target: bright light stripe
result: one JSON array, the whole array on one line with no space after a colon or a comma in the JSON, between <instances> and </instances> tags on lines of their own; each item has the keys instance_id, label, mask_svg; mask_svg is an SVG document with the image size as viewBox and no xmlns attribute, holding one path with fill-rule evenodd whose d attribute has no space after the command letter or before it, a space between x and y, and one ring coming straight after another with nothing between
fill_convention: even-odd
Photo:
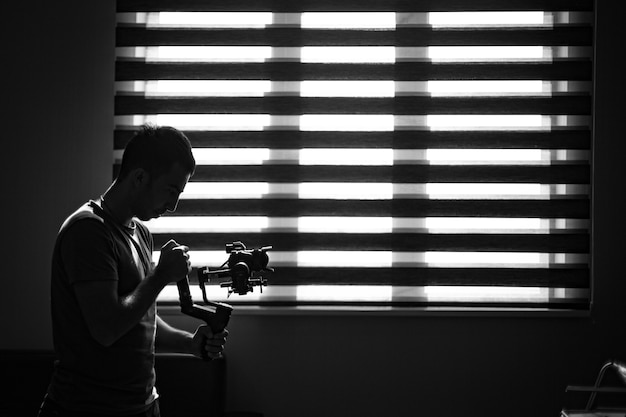
<instances>
[{"instance_id":1,"label":"bright light stripe","mask_svg":"<svg viewBox=\"0 0 626 417\"><path fill-rule=\"evenodd\" d=\"M322 29L356 29L360 28L367 29L394 29L396 25L396 13L392 12L305 12L301 14L301 25L303 28Z\"/></svg>"},{"instance_id":2,"label":"bright light stripe","mask_svg":"<svg viewBox=\"0 0 626 417\"><path fill-rule=\"evenodd\" d=\"M374 165L378 166L383 165L393 165L394 159L394 149L320 149L310 148L310 149L301 149L299 161L301 165Z\"/></svg>"},{"instance_id":3,"label":"bright light stripe","mask_svg":"<svg viewBox=\"0 0 626 417\"><path fill-rule=\"evenodd\" d=\"M428 217L424 219L424 226L430 233L442 232L455 233L460 232L487 233L491 232L500 233L504 232L511 233L549 233L553 231L573 229L588 228L588 221L576 219L555 219L533 218L506 218L484 217Z\"/></svg>"},{"instance_id":4,"label":"bright light stripe","mask_svg":"<svg viewBox=\"0 0 626 417\"><path fill-rule=\"evenodd\" d=\"M385 267L400 266L411 267L425 266L434 267L495 267L546 268L556 264L588 263L588 256L584 254L562 254L519 252L458 252L454 251L446 252L403 252L381 251L301 251L297 252L286 252L283 259L274 261L274 256L272 259L275 266L282 265L290 265L295 260L298 267Z\"/></svg>"},{"instance_id":5,"label":"bright light stripe","mask_svg":"<svg viewBox=\"0 0 626 417\"><path fill-rule=\"evenodd\" d=\"M192 151L198 165L259 165L269 161L272 151L268 148L197 148Z\"/></svg>"},{"instance_id":6,"label":"bright light stripe","mask_svg":"<svg viewBox=\"0 0 626 417\"><path fill-rule=\"evenodd\" d=\"M121 91L127 92L142 93L147 97L160 96L224 96L239 97L262 96L272 91L273 83L268 80L151 80L147 81L136 81L118 86Z\"/></svg>"},{"instance_id":7,"label":"bright light stripe","mask_svg":"<svg viewBox=\"0 0 626 417\"><path fill-rule=\"evenodd\" d=\"M479 164L485 165L492 164L505 164L509 165L520 164L537 164L542 162L547 163L551 162L553 153L549 150L533 149L426 149L426 159L429 163L434 165Z\"/></svg>"},{"instance_id":8,"label":"bright light stripe","mask_svg":"<svg viewBox=\"0 0 626 417\"><path fill-rule=\"evenodd\" d=\"M214 199L237 198L246 198L257 199L262 198L270 192L270 184L266 182L191 182L186 185L184 192L180 196L181 199Z\"/></svg>"},{"instance_id":9,"label":"bright light stripe","mask_svg":"<svg viewBox=\"0 0 626 417\"><path fill-rule=\"evenodd\" d=\"M431 46L427 48L427 57L434 61L471 61L494 60L502 61L505 60L538 60L551 59L554 53L551 47L537 46ZM403 58L410 57L419 57L411 55L412 49L407 48L405 54L401 54Z\"/></svg>"},{"instance_id":10,"label":"bright light stripe","mask_svg":"<svg viewBox=\"0 0 626 417\"><path fill-rule=\"evenodd\" d=\"M475 217L437 217L415 218L369 217L325 216L308 216L298 218L298 231L309 233L381 233L422 231L432 233L504 233L549 233L556 230L581 229L588 229L588 222L584 220L572 219L513 218Z\"/></svg>"},{"instance_id":11,"label":"bright light stripe","mask_svg":"<svg viewBox=\"0 0 626 417\"><path fill-rule=\"evenodd\" d=\"M424 288L423 291L428 301L443 302L497 302L502 301L515 303L516 302L535 302L540 303L566 301L575 298L585 298L589 297L589 290L584 289L533 287L521 287L451 286L430 286Z\"/></svg>"},{"instance_id":12,"label":"bright light stripe","mask_svg":"<svg viewBox=\"0 0 626 417\"><path fill-rule=\"evenodd\" d=\"M578 195L588 195L589 189L588 185L576 184L547 184L525 183L428 183L425 187L425 192L432 198L445 198L454 196L460 199L488 198L488 196L506 198L516 198L523 196L528 199L539 198L549 198L553 196Z\"/></svg>"},{"instance_id":13,"label":"bright light stripe","mask_svg":"<svg viewBox=\"0 0 626 417\"><path fill-rule=\"evenodd\" d=\"M375 149L339 148L272 149L268 148L194 148L193 152L197 165L258 165L270 163L310 165L330 165L341 166L360 165L383 166L426 163L434 165L465 165L470 164L493 165L503 164L510 165L548 165L556 161L589 161L589 151L573 150L507 149L437 149L415 150L379 148ZM113 163L120 163L123 156L123 150L113 150Z\"/></svg>"},{"instance_id":14,"label":"bright light stripe","mask_svg":"<svg viewBox=\"0 0 626 417\"><path fill-rule=\"evenodd\" d=\"M504 183L429 183L425 184L381 183L278 183L256 182L189 182L179 198L184 199L263 198L277 197L311 199L330 199L351 200L355 199L376 200L388 200L394 197L442 199L452 198L464 200L481 199L549 199L554 196L567 195L589 195L588 185L566 184L558 184L552 185L542 184Z\"/></svg>"},{"instance_id":15,"label":"bright light stripe","mask_svg":"<svg viewBox=\"0 0 626 417\"><path fill-rule=\"evenodd\" d=\"M359 288L354 288L354 286L324 285L304 285L296 287L296 300L309 301L313 302L318 301L343 302L358 301L360 302L391 301L393 294L393 286L356 286Z\"/></svg>"},{"instance_id":16,"label":"bright light stripe","mask_svg":"<svg viewBox=\"0 0 626 417\"><path fill-rule=\"evenodd\" d=\"M303 97L393 97L395 94L395 85L394 81L305 81L301 82L300 90Z\"/></svg>"},{"instance_id":17,"label":"bright light stripe","mask_svg":"<svg viewBox=\"0 0 626 417\"><path fill-rule=\"evenodd\" d=\"M263 288L263 294L256 286L252 292L242 296L237 295L235 299L228 296L228 290L215 284L224 280L219 280L206 286L207 298L213 301L225 302L288 301L294 300L307 302L326 301L331 297L332 301L337 303L353 301L382 302L426 302L430 301L439 302L496 302L502 300L509 302L539 303L565 301L574 298L585 298L589 296L589 290L583 289L531 287L482 287L460 286L397 286L339 285L327 286L305 285L295 286L273 285L271 281L271 274L266 274L269 285ZM176 286L166 286L158 296L158 302L178 302L179 296ZM192 298L198 301L202 300L202 295L198 285L191 284L190 289Z\"/></svg>"},{"instance_id":18,"label":"bright light stripe","mask_svg":"<svg viewBox=\"0 0 626 417\"><path fill-rule=\"evenodd\" d=\"M305 131L394 131L394 115L330 115L308 114L300 116L300 130Z\"/></svg>"},{"instance_id":19,"label":"bright light stripe","mask_svg":"<svg viewBox=\"0 0 626 417\"><path fill-rule=\"evenodd\" d=\"M293 25L300 24L303 28L344 29L368 28L375 29L392 29L398 26L428 24L435 27L510 26L552 26L557 13L526 11L514 12L444 12L414 13L374 12L315 12L293 13L249 12L159 12L137 13L117 13L117 22L145 24L149 27L204 27L263 28L276 23ZM573 13L560 12L560 20Z\"/></svg>"},{"instance_id":20,"label":"bright light stripe","mask_svg":"<svg viewBox=\"0 0 626 417\"><path fill-rule=\"evenodd\" d=\"M145 223L152 233L209 233L213 231L261 232L266 231L283 231L309 233L405 233L413 232L430 233L546 233L576 229L588 229L590 223L586 220L576 219L515 218L473 217L442 217L408 218L342 216L268 217L264 216L174 216L168 215Z\"/></svg>"},{"instance_id":21,"label":"bright light stripe","mask_svg":"<svg viewBox=\"0 0 626 417\"><path fill-rule=\"evenodd\" d=\"M297 219L298 228L298 232L307 233L390 233L393 229L394 223L394 219L390 217L358 217L336 216L306 216Z\"/></svg>"},{"instance_id":22,"label":"bright light stripe","mask_svg":"<svg viewBox=\"0 0 626 417\"><path fill-rule=\"evenodd\" d=\"M117 126L139 126L145 123L153 123L159 125L164 125L175 126L181 130L243 131L258 131L263 130L270 126L273 118L268 114L159 114L154 114L152 115L141 115L115 116L115 122Z\"/></svg>"},{"instance_id":23,"label":"bright light stripe","mask_svg":"<svg viewBox=\"0 0 626 417\"><path fill-rule=\"evenodd\" d=\"M223 232L259 232L268 228L270 223L270 218L262 216L169 216L149 220L145 223L152 233L200 233Z\"/></svg>"},{"instance_id":24,"label":"bright light stripe","mask_svg":"<svg viewBox=\"0 0 626 417\"><path fill-rule=\"evenodd\" d=\"M396 48L391 46L354 46L350 47L346 46L333 47L327 46L306 46L301 48L301 61L305 63L391 63L395 62L396 56Z\"/></svg>"},{"instance_id":25,"label":"bright light stripe","mask_svg":"<svg viewBox=\"0 0 626 417\"><path fill-rule=\"evenodd\" d=\"M524 94L531 95L538 95L542 93L552 93L552 83L539 80L479 80L463 81L459 80L449 81L433 80L427 82L426 90L434 96L453 96L476 95L519 95Z\"/></svg>"},{"instance_id":26,"label":"bright light stripe","mask_svg":"<svg viewBox=\"0 0 626 417\"><path fill-rule=\"evenodd\" d=\"M142 24L149 28L168 27L211 27L222 28L226 27L241 28L262 28L272 24L274 14L270 12L143 12L129 13L121 12L116 14L117 23L134 24Z\"/></svg>"},{"instance_id":27,"label":"bright light stripe","mask_svg":"<svg viewBox=\"0 0 626 417\"><path fill-rule=\"evenodd\" d=\"M389 199L393 198L393 184L389 183L303 183L298 186L299 198L308 199L337 199L341 200L346 199L374 200L381 199Z\"/></svg>"},{"instance_id":28,"label":"bright light stripe","mask_svg":"<svg viewBox=\"0 0 626 417\"><path fill-rule=\"evenodd\" d=\"M391 267L393 260L393 253L390 251L298 251L296 255L297 266L302 267L314 267L318 266L329 267Z\"/></svg>"},{"instance_id":29,"label":"bright light stripe","mask_svg":"<svg viewBox=\"0 0 626 417\"><path fill-rule=\"evenodd\" d=\"M471 26L477 25L482 26L499 26L503 25L522 26L530 25L537 26L546 24L546 14L541 11L516 11L514 12L428 12L428 23L433 26L442 27L448 27Z\"/></svg>"},{"instance_id":30,"label":"bright light stripe","mask_svg":"<svg viewBox=\"0 0 626 417\"><path fill-rule=\"evenodd\" d=\"M479 115L448 114L446 115L426 115L426 125L432 130L487 130L510 129L546 129L551 127L551 119L549 116L535 115Z\"/></svg>"},{"instance_id":31,"label":"bright light stripe","mask_svg":"<svg viewBox=\"0 0 626 417\"><path fill-rule=\"evenodd\" d=\"M187 27L191 26L196 27L228 27L263 28L273 23L273 13L269 12L159 12L157 13L148 13L148 26L157 26L162 25Z\"/></svg>"},{"instance_id":32,"label":"bright light stripe","mask_svg":"<svg viewBox=\"0 0 626 417\"><path fill-rule=\"evenodd\" d=\"M482 301L528 301L532 302L547 301L548 294L544 289L537 287L484 287L452 286L448 287L438 286L430 286L423 289L428 301L471 301L475 302Z\"/></svg>"},{"instance_id":33,"label":"bright light stripe","mask_svg":"<svg viewBox=\"0 0 626 417\"><path fill-rule=\"evenodd\" d=\"M440 46L418 47L368 46L315 46L293 47L247 46L153 46L148 47L116 47L116 55L120 58L138 58L150 62L240 62L244 63L263 62L273 59L292 60L307 63L393 63L399 60L419 60L471 62L490 61L548 61L558 57L588 57L591 53L589 48L552 47L542 46Z\"/></svg>"},{"instance_id":34,"label":"bright light stripe","mask_svg":"<svg viewBox=\"0 0 626 417\"><path fill-rule=\"evenodd\" d=\"M296 48L273 48L269 46L152 46L148 47L116 47L116 55L121 58L137 58L144 59L148 62L169 62L173 61L178 62L263 62L273 57L278 53L286 54L288 52L293 53L297 52Z\"/></svg>"}]
</instances>

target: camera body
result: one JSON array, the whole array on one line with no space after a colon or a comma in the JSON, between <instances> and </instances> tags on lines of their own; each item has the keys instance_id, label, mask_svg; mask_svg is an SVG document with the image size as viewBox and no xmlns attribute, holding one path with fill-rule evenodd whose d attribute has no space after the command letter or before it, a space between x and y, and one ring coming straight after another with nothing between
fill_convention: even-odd
<instances>
[{"instance_id":1,"label":"camera body","mask_svg":"<svg viewBox=\"0 0 626 417\"><path fill-rule=\"evenodd\" d=\"M267 253L273 246L267 246L255 249L246 249L246 245L239 241L226 244L226 252L230 255L220 270L211 270L207 267L198 269L198 279L202 288L206 282L208 282L211 276L219 278L224 277L229 277L230 281L221 283L220 286L229 288L229 295L234 292L240 295L244 295L253 291L253 286L259 286L261 291L263 286L267 284L267 280L258 274L265 271L273 272L273 269L268 267L269 257ZM229 268L222 268L227 265Z\"/></svg>"}]
</instances>

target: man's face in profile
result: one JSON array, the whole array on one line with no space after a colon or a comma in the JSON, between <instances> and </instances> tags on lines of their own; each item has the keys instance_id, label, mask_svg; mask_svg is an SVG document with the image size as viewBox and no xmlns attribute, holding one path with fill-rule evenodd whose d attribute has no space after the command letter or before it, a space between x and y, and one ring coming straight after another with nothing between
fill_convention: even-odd
<instances>
[{"instance_id":1,"label":"man's face in profile","mask_svg":"<svg viewBox=\"0 0 626 417\"><path fill-rule=\"evenodd\" d=\"M179 198L190 178L190 174L178 164L174 164L169 171L154 178L149 178L138 191L137 194L135 209L135 216L144 221L159 217L166 212L172 212L176 210Z\"/></svg>"}]
</instances>

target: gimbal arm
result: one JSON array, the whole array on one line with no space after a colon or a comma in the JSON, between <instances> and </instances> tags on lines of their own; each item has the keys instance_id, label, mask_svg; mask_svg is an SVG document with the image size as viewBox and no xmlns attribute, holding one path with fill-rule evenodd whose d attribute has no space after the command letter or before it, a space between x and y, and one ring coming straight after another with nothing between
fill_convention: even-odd
<instances>
[{"instance_id":1,"label":"gimbal arm","mask_svg":"<svg viewBox=\"0 0 626 417\"><path fill-rule=\"evenodd\" d=\"M202 320L209 326L214 334L222 332L227 326L233 307L225 303L213 302L209 301L206 306L201 306L194 303L190 291L188 277L177 282L181 312L192 317ZM203 360L209 360L207 353L202 351Z\"/></svg>"}]
</instances>

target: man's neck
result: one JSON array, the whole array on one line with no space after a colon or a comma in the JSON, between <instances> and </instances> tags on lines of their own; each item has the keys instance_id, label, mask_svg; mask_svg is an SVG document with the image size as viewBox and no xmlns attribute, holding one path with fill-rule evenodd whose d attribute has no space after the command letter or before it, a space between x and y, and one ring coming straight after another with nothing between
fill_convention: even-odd
<instances>
[{"instance_id":1,"label":"man's neck","mask_svg":"<svg viewBox=\"0 0 626 417\"><path fill-rule=\"evenodd\" d=\"M121 189L120 185L114 182L102 196L102 203L103 209L109 213L119 224L126 226L131 226L132 222L133 214L123 189Z\"/></svg>"}]
</instances>

